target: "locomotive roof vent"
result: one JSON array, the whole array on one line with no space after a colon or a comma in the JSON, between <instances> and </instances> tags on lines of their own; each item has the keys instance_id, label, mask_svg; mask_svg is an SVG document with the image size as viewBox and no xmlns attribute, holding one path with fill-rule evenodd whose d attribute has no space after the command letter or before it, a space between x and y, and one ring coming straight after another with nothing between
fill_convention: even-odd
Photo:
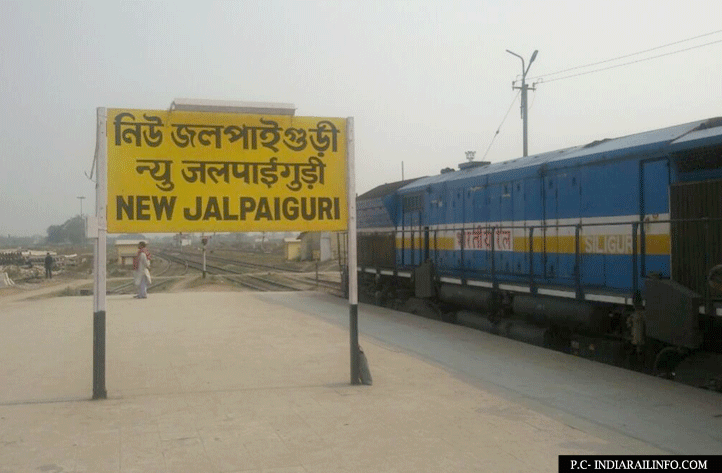
<instances>
[{"instance_id":1,"label":"locomotive roof vent","mask_svg":"<svg viewBox=\"0 0 722 473\"><path fill-rule=\"evenodd\" d=\"M489 165L491 163L487 161L467 161L469 162L460 163L458 166L460 170L465 170Z\"/></svg>"},{"instance_id":2,"label":"locomotive roof vent","mask_svg":"<svg viewBox=\"0 0 722 473\"><path fill-rule=\"evenodd\" d=\"M722 117L717 117L706 120L702 123L696 128L692 131L699 131L711 128L722 126Z\"/></svg>"},{"instance_id":3,"label":"locomotive roof vent","mask_svg":"<svg viewBox=\"0 0 722 473\"><path fill-rule=\"evenodd\" d=\"M603 139L594 141L582 147L585 149L591 148L600 144L601 144L611 140L607 138Z\"/></svg>"}]
</instances>

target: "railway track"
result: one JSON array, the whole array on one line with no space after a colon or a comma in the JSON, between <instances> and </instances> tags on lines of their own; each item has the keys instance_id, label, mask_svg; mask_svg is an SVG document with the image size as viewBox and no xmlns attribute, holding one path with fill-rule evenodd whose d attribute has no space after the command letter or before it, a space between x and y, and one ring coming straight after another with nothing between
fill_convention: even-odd
<instances>
[{"instance_id":1,"label":"railway track","mask_svg":"<svg viewBox=\"0 0 722 473\"><path fill-rule=\"evenodd\" d=\"M303 282L307 283L307 284L325 288L339 291L340 293L344 293L343 292L340 281L331 280L327 279L320 278L316 279L315 277L309 276L294 276Z\"/></svg>"},{"instance_id":2,"label":"railway track","mask_svg":"<svg viewBox=\"0 0 722 473\"><path fill-rule=\"evenodd\" d=\"M187 268L181 275L175 276L163 276L171 269L173 261L165 258L161 257L159 259L163 260L167 263L160 273L152 275L152 277L155 282L148 287L148 290L159 290L181 278L187 273ZM135 286L133 278L131 278L130 282L123 283L106 291L106 294L126 294L135 291Z\"/></svg>"},{"instance_id":3,"label":"railway track","mask_svg":"<svg viewBox=\"0 0 722 473\"><path fill-rule=\"evenodd\" d=\"M295 268L283 267L267 264L242 260L216 255L206 254L206 263L207 273L209 267L238 274L242 274L248 271L241 271L230 269L227 266L235 266L239 268L250 270L259 270L294 273L301 273L305 270ZM172 258L195 265L202 265L202 255L194 253L183 253L165 250L163 253L166 257ZM225 265L219 266L213 262Z\"/></svg>"},{"instance_id":4,"label":"railway track","mask_svg":"<svg viewBox=\"0 0 722 473\"><path fill-rule=\"evenodd\" d=\"M157 252L163 258L175 263L183 265L187 268L197 269L195 270L203 271L203 266L202 261L200 261L190 255L167 252L167 251ZM230 273L231 274L245 274L246 271L239 270L207 262L206 263L206 272L209 274L216 274L221 275ZM236 262L232 261L227 262L234 265Z\"/></svg>"},{"instance_id":5,"label":"railway track","mask_svg":"<svg viewBox=\"0 0 722 473\"><path fill-rule=\"evenodd\" d=\"M206 255L207 260L211 260L235 265L246 268L255 269L261 269L281 272L294 273L300 273L304 270L294 268L282 267L260 263L238 260L236 259L213 255Z\"/></svg>"},{"instance_id":6,"label":"railway track","mask_svg":"<svg viewBox=\"0 0 722 473\"><path fill-rule=\"evenodd\" d=\"M206 255L206 274L219 276L233 284L257 291L301 291L321 287L339 295L343 293L339 283L332 280L309 276L307 272L297 269L283 268L267 264L244 261L220 256ZM159 252L163 258L191 269L203 271L202 258L195 254L184 254L167 250Z\"/></svg>"},{"instance_id":7,"label":"railway track","mask_svg":"<svg viewBox=\"0 0 722 473\"><path fill-rule=\"evenodd\" d=\"M232 283L258 291L297 291L304 290L296 285L291 285L276 281L256 275L246 275L242 276L224 276L224 278L232 282Z\"/></svg>"}]
</instances>

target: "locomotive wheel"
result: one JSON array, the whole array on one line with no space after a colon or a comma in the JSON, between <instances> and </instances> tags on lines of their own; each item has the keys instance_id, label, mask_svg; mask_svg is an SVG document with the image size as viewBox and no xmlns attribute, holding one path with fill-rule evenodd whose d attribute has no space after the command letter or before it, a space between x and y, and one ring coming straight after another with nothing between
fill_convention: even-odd
<instances>
[{"instance_id":1,"label":"locomotive wheel","mask_svg":"<svg viewBox=\"0 0 722 473\"><path fill-rule=\"evenodd\" d=\"M718 291L722 291L722 265L716 265L709 272L707 277L709 285L714 289Z\"/></svg>"},{"instance_id":2,"label":"locomotive wheel","mask_svg":"<svg viewBox=\"0 0 722 473\"><path fill-rule=\"evenodd\" d=\"M685 349L678 347L670 347L672 346L664 348L658 352L655 358L653 369L654 375L668 379L675 379L675 369L679 364L688 354Z\"/></svg>"}]
</instances>

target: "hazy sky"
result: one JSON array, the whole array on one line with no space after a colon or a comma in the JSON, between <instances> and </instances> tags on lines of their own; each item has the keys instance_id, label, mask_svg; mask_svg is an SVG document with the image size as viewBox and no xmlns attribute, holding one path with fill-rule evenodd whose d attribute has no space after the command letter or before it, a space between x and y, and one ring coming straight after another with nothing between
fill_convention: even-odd
<instances>
[{"instance_id":1,"label":"hazy sky","mask_svg":"<svg viewBox=\"0 0 722 473\"><path fill-rule=\"evenodd\" d=\"M185 98L294 103L300 116L355 117L357 188L360 194L378 185L400 179L403 160L406 178L438 173L441 168L464 162L466 150L475 150L480 161L517 93L511 83L521 74L521 61L504 50L509 49L528 59L536 48L539 52L527 78L545 77L529 95L529 154L722 115L722 3L718 0L653 0L557 1L553 0L405 1L344 1L110 2L106 3L36 2L0 2L0 234L45 234L46 228L80 213L80 195L85 213L94 209L94 184L83 175L91 169L95 146L96 107L167 109L174 98ZM522 126L517 99L486 158L494 163L522 155ZM690 48L684 52L599 72L553 81L557 78ZM624 59L553 75L561 71L675 43L680 43Z\"/></svg>"}]
</instances>

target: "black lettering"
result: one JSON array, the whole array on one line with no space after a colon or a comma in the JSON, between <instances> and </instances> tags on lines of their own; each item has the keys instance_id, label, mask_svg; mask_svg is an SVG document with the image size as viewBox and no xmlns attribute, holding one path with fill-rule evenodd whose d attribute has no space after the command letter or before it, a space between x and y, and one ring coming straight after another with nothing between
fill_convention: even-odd
<instances>
[{"instance_id":1,"label":"black lettering","mask_svg":"<svg viewBox=\"0 0 722 473\"><path fill-rule=\"evenodd\" d=\"M167 215L166 220L171 220L174 209L174 207L177 197L172 195L169 200L167 196L152 196L152 200L157 220L162 220L164 212Z\"/></svg>"},{"instance_id":2,"label":"black lettering","mask_svg":"<svg viewBox=\"0 0 722 473\"><path fill-rule=\"evenodd\" d=\"M271 210L267 198L261 197L258 203L258 209L255 218L256 222L257 221L263 218L269 220L273 220L273 215L272 217Z\"/></svg>"},{"instance_id":3,"label":"black lettering","mask_svg":"<svg viewBox=\"0 0 722 473\"><path fill-rule=\"evenodd\" d=\"M340 220L340 200L337 196L334 199L334 219L336 220Z\"/></svg>"},{"instance_id":4,"label":"black lettering","mask_svg":"<svg viewBox=\"0 0 722 473\"><path fill-rule=\"evenodd\" d=\"M245 216L247 212L251 212L255 210L256 206L255 200L251 197L240 197L240 220L246 220L246 216Z\"/></svg>"},{"instance_id":5,"label":"black lettering","mask_svg":"<svg viewBox=\"0 0 722 473\"><path fill-rule=\"evenodd\" d=\"M216 197L209 197L208 203L203 218L204 221L214 218L217 220L221 220L221 215L219 206Z\"/></svg>"},{"instance_id":6,"label":"black lettering","mask_svg":"<svg viewBox=\"0 0 722 473\"><path fill-rule=\"evenodd\" d=\"M222 198L223 204L223 220L238 220L239 216L236 214L230 214L229 209L229 197L225 196Z\"/></svg>"},{"instance_id":7,"label":"black lettering","mask_svg":"<svg viewBox=\"0 0 722 473\"><path fill-rule=\"evenodd\" d=\"M305 197L301 198L301 207L302 219L310 221L316 219L316 198L312 197L308 198Z\"/></svg>"},{"instance_id":8,"label":"black lettering","mask_svg":"<svg viewBox=\"0 0 722 473\"><path fill-rule=\"evenodd\" d=\"M319 205L319 220L324 220L325 217L329 220L332 220L331 210L333 205L331 199L327 197L318 197Z\"/></svg>"},{"instance_id":9,"label":"black lettering","mask_svg":"<svg viewBox=\"0 0 722 473\"><path fill-rule=\"evenodd\" d=\"M149 210L150 212L150 196L136 196L136 220L150 220L151 216Z\"/></svg>"},{"instance_id":10,"label":"black lettering","mask_svg":"<svg viewBox=\"0 0 722 473\"><path fill-rule=\"evenodd\" d=\"M274 199L274 219L277 221L281 219L280 200L281 199L277 197L275 198Z\"/></svg>"},{"instance_id":11,"label":"black lettering","mask_svg":"<svg viewBox=\"0 0 722 473\"><path fill-rule=\"evenodd\" d=\"M196 211L195 215L192 215L189 208L185 208L184 211L184 218L187 220L196 221L194 220L199 220L201 216L202 206L202 201L201 197L196 197Z\"/></svg>"},{"instance_id":12,"label":"black lettering","mask_svg":"<svg viewBox=\"0 0 722 473\"><path fill-rule=\"evenodd\" d=\"M299 213L298 204L298 200L294 197L289 197L283 200L283 215L286 220L297 220Z\"/></svg>"},{"instance_id":13,"label":"black lettering","mask_svg":"<svg viewBox=\"0 0 722 473\"><path fill-rule=\"evenodd\" d=\"M134 200L133 196L128 196L127 203L123 196L116 196L116 220L123 220L123 212L125 212L126 218L129 220L133 220L133 216L134 212L133 210L134 206Z\"/></svg>"}]
</instances>

